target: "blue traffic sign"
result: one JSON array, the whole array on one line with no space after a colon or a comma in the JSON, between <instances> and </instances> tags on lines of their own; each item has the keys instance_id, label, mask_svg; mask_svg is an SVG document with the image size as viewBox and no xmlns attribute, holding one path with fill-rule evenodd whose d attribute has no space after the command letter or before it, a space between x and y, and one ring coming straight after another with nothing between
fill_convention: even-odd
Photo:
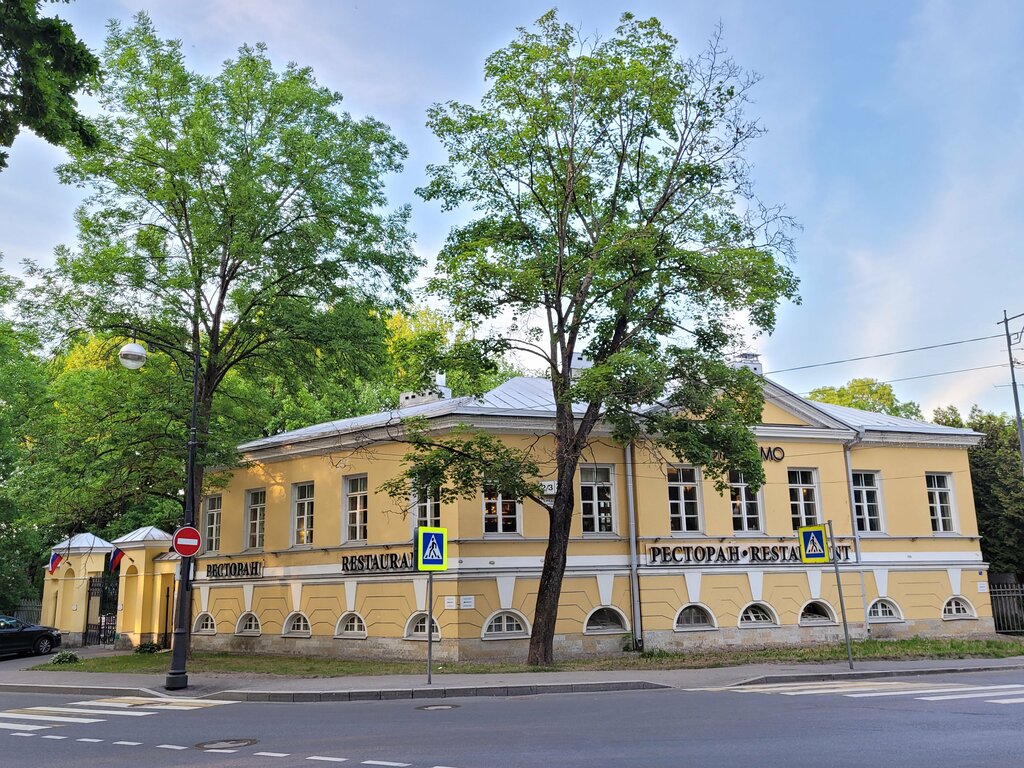
<instances>
[{"instance_id":1,"label":"blue traffic sign","mask_svg":"<svg viewBox=\"0 0 1024 768\"><path fill-rule=\"evenodd\" d=\"M441 528L417 527L418 548L417 568L421 571L440 571L447 570L447 528Z\"/></svg>"}]
</instances>

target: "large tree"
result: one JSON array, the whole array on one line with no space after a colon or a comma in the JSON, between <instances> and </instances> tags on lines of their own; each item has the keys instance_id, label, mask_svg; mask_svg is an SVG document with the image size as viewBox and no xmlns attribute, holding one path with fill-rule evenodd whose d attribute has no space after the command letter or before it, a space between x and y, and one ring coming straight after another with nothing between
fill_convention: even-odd
<instances>
[{"instance_id":1,"label":"large tree","mask_svg":"<svg viewBox=\"0 0 1024 768\"><path fill-rule=\"evenodd\" d=\"M924 420L920 405L913 401L899 401L891 385L872 378L855 378L838 387L822 387L812 390L808 396L810 400L849 407L911 419Z\"/></svg>"},{"instance_id":2,"label":"large tree","mask_svg":"<svg viewBox=\"0 0 1024 768\"><path fill-rule=\"evenodd\" d=\"M725 364L722 357L739 343L741 318L756 331L773 329L778 300L795 297L797 281L784 262L790 248L786 218L760 204L752 194L744 150L762 130L743 115L748 92L755 80L725 56L717 35L701 55L680 60L676 42L656 21L624 16L612 37L587 41L551 11L486 60L487 91L478 107L454 102L433 106L427 122L447 151L449 162L429 168L429 183L420 193L446 208L473 211L472 220L453 229L442 251L430 288L450 306L456 319L480 327L501 321L506 331L487 330L523 355L533 356L550 379L555 406L553 462L558 482L554 500L543 499L531 474L547 456L520 454L484 437L460 434L448 440L415 431L407 478L424 486L446 483L453 493L476 493L483 481L501 484L503 492L531 498L548 512L549 534L538 593L528 659L532 664L549 664L575 500L573 477L593 430L604 420L621 442L654 435L662 447L720 479L729 468L740 469L755 487L764 479L750 425L759 421L764 399L756 376ZM576 357L587 356L594 366L573 376Z\"/></svg>"},{"instance_id":3,"label":"large tree","mask_svg":"<svg viewBox=\"0 0 1024 768\"><path fill-rule=\"evenodd\" d=\"M137 339L168 358L169 369L190 381L193 354L198 355L198 436L200 455L193 489L197 497L203 481L203 449L214 413L213 400L229 375L241 371L299 378L322 366L357 374L370 369L385 352L384 314L404 290L416 261L411 252L406 209L388 212L384 176L399 170L406 151L385 125L371 118L355 119L340 109L341 96L317 84L311 70L293 65L276 72L263 46L243 46L215 77L203 76L187 69L179 41L160 40L150 20L141 13L129 29L112 22L103 56L102 115L96 119L99 145L74 149L72 161L58 170L62 180L92 190L78 214L78 247L60 249L53 270L37 269L34 311L69 338L78 330Z\"/></svg>"},{"instance_id":4,"label":"large tree","mask_svg":"<svg viewBox=\"0 0 1024 768\"><path fill-rule=\"evenodd\" d=\"M66 145L73 143L95 144L97 136L93 127L78 111L75 93L93 84L99 72L99 60L75 35L71 25L58 17L44 17L39 14L44 0L4 0L0 5L0 146L10 148L22 127L27 127L51 144ZM0 150L0 169L6 167L8 154Z\"/></svg>"}]
</instances>

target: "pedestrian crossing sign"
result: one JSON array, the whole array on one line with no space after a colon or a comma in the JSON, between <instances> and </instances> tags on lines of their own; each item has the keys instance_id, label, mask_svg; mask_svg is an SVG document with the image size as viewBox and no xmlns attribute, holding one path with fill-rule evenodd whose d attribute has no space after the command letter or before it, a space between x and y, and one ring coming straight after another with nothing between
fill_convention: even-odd
<instances>
[{"instance_id":1,"label":"pedestrian crossing sign","mask_svg":"<svg viewBox=\"0 0 1024 768\"><path fill-rule=\"evenodd\" d=\"M417 527L417 570L422 571L447 571L447 528Z\"/></svg>"},{"instance_id":2,"label":"pedestrian crossing sign","mask_svg":"<svg viewBox=\"0 0 1024 768\"><path fill-rule=\"evenodd\" d=\"M826 531L823 525L800 527L798 533L801 559L803 563L819 564L832 562L829 553Z\"/></svg>"}]
</instances>

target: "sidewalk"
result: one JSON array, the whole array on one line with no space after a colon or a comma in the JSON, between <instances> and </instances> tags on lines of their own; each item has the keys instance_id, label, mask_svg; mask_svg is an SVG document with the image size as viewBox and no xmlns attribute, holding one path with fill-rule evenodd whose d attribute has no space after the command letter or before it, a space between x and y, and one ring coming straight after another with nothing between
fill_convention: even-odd
<instances>
[{"instance_id":1,"label":"sidewalk","mask_svg":"<svg viewBox=\"0 0 1024 768\"><path fill-rule=\"evenodd\" d=\"M189 688L171 693L163 690L163 674L110 674L79 672L27 671L42 661L39 657L0 660L0 692L72 693L86 695L185 696L244 701L298 702L452 698L470 696L507 696L594 691L718 687L756 683L862 679L908 675L924 675L976 671L1024 669L1024 658L856 662L852 673L845 661L822 664L764 664L704 669L506 673L484 674L447 674L435 668L431 685L427 685L425 667L422 675L358 676L335 678L296 678L277 676L248 676L212 674L189 674ZM83 655L94 656L121 652L92 649L75 649Z\"/></svg>"}]
</instances>

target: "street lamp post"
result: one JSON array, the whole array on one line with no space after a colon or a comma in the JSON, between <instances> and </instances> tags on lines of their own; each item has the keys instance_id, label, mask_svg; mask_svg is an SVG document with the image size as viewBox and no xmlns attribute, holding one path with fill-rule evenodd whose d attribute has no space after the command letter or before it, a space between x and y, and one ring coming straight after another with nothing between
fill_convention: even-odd
<instances>
[{"instance_id":1,"label":"street lamp post","mask_svg":"<svg viewBox=\"0 0 1024 768\"><path fill-rule=\"evenodd\" d=\"M191 620L191 578L194 556L181 558L181 569L172 642L171 665L163 686L168 690L179 690L188 687L186 664L188 645L189 627ZM199 344L197 339L193 339L192 360L192 394L186 466L184 520L184 526L194 526L196 521L196 503L194 486L197 436L197 413L199 394ZM119 360L124 367L133 370L141 368L146 360L146 349L133 341L123 346L119 353Z\"/></svg>"}]
</instances>

